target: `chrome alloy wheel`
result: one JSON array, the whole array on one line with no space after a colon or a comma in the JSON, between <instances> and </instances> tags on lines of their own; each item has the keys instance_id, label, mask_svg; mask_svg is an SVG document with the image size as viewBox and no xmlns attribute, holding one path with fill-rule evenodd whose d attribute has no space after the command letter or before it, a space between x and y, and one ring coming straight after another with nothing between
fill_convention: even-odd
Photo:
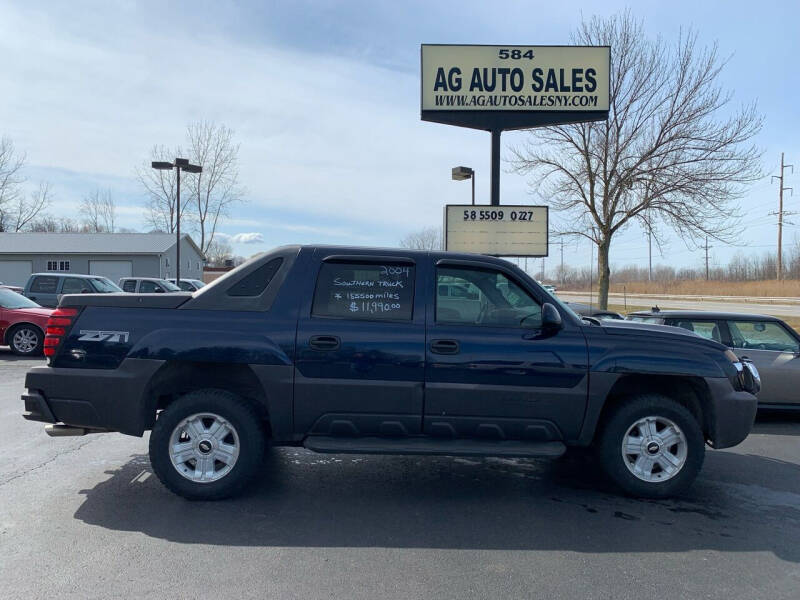
<instances>
[{"instance_id":1,"label":"chrome alloy wheel","mask_svg":"<svg viewBox=\"0 0 800 600\"><path fill-rule=\"evenodd\" d=\"M38 344L39 340L39 335L33 330L28 328L24 328L16 331L13 336L12 343L15 349L19 352L24 354L28 354L34 351Z\"/></svg>"},{"instance_id":2,"label":"chrome alloy wheel","mask_svg":"<svg viewBox=\"0 0 800 600\"><path fill-rule=\"evenodd\" d=\"M218 415L211 413L198 413L183 419L172 432L169 443L169 454L172 465L185 478L197 483L209 483L221 479L231 471L238 459L240 447L239 437L233 425Z\"/></svg>"},{"instance_id":3,"label":"chrome alloy wheel","mask_svg":"<svg viewBox=\"0 0 800 600\"><path fill-rule=\"evenodd\" d=\"M639 479L649 483L669 480L680 472L686 461L688 449L687 439L679 427L672 420L659 416L647 416L634 423L627 431L623 438L621 452L627 468Z\"/></svg>"}]
</instances>

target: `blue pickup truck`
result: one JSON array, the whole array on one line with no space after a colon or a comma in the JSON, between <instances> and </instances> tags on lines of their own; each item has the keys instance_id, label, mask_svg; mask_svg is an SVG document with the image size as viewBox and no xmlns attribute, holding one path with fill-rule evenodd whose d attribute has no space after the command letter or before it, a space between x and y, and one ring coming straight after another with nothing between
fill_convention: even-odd
<instances>
[{"instance_id":1,"label":"blue pickup truck","mask_svg":"<svg viewBox=\"0 0 800 600\"><path fill-rule=\"evenodd\" d=\"M49 365L33 368L26 376L25 419L46 422L52 436L113 432L141 436L150 429L149 449L153 470L169 489L190 499L217 499L237 494L258 474L266 445L302 446L315 452L523 457L558 457L571 448L592 447L609 477L627 494L661 498L685 489L701 470L706 444L720 449L741 443L753 425L760 382L756 369L720 344L675 327L580 318L512 263L487 256L440 252L292 245L255 258L195 293L166 294L87 294L63 296L48 325L44 344Z\"/></svg>"}]
</instances>

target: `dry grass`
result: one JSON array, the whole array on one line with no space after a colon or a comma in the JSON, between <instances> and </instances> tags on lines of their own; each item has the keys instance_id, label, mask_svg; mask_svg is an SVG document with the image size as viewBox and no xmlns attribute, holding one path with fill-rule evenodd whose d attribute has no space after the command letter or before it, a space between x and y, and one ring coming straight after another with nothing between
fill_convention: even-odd
<instances>
[{"instance_id":1,"label":"dry grass","mask_svg":"<svg viewBox=\"0 0 800 600\"><path fill-rule=\"evenodd\" d=\"M683 280L668 282L631 282L623 284L612 284L610 291L616 293L621 293L625 291L629 293L702 295L763 297L800 297L800 280L773 281L775 280L733 282L723 281Z\"/></svg>"}]
</instances>

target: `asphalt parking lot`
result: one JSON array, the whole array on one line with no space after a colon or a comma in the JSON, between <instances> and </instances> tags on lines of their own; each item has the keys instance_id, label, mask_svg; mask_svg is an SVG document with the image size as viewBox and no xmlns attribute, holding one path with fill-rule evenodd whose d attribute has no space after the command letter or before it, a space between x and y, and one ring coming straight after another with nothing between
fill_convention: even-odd
<instances>
[{"instance_id":1,"label":"asphalt parking lot","mask_svg":"<svg viewBox=\"0 0 800 600\"><path fill-rule=\"evenodd\" d=\"M316 455L296 448L271 451L262 482L242 498L214 503L190 503L167 492L150 472L146 440L114 434L56 439L45 436L42 425L21 420L24 371L41 361L19 359L0 348L0 598L498 598L797 598L800 582L800 417L762 415L751 438L735 449L708 452L701 476L686 497L665 501L642 501L617 496L601 479L591 461L573 458L556 461Z\"/></svg>"}]
</instances>

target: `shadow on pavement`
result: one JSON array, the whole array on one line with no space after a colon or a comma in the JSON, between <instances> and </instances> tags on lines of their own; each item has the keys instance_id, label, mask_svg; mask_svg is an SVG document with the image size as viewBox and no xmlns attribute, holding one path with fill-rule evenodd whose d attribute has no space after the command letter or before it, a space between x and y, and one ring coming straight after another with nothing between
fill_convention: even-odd
<instances>
[{"instance_id":1,"label":"shadow on pavement","mask_svg":"<svg viewBox=\"0 0 800 600\"><path fill-rule=\"evenodd\" d=\"M23 356L14 354L9 347L0 346L0 363L5 362L27 361L45 363L45 356Z\"/></svg>"},{"instance_id":2,"label":"shadow on pavement","mask_svg":"<svg viewBox=\"0 0 800 600\"><path fill-rule=\"evenodd\" d=\"M800 436L800 411L790 411L760 410L751 433L778 435L787 435Z\"/></svg>"},{"instance_id":3,"label":"shadow on pavement","mask_svg":"<svg viewBox=\"0 0 800 600\"><path fill-rule=\"evenodd\" d=\"M151 472L147 457L139 454L92 489L82 491L86 498L74 516L85 523L113 530L134 531L173 542L245 546L334 547L368 547L543 550L554 549L588 553L675 552L691 550L738 551L769 551L787 561L800 561L800 465L723 451L708 452L705 469L688 495L679 499L648 501L619 497L607 486L590 460L573 458L550 461L515 459L464 459L444 457L330 456L292 448L271 451L262 481L242 497L214 503L188 502L168 492Z\"/></svg>"}]
</instances>

